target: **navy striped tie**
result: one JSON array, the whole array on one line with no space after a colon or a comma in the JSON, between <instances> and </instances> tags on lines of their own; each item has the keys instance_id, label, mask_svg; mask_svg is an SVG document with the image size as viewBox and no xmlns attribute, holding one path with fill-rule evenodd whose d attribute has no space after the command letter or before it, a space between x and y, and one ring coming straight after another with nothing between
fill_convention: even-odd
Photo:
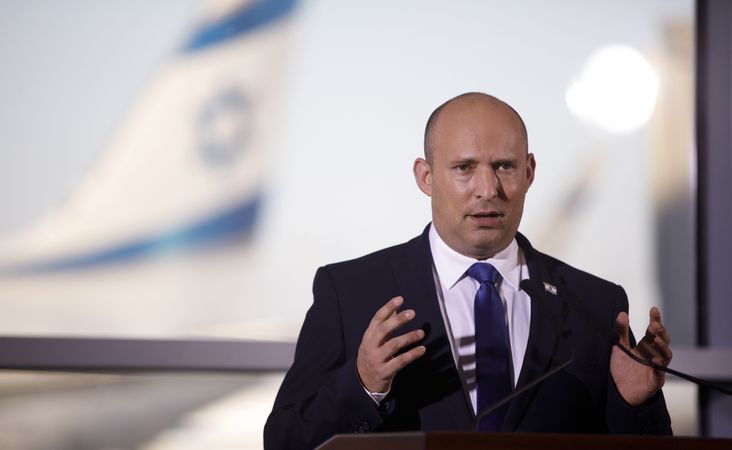
<instances>
[{"instance_id":1,"label":"navy striped tie","mask_svg":"<svg viewBox=\"0 0 732 450\"><path fill-rule=\"evenodd\" d=\"M477 414L510 394L512 390L508 335L503 304L495 285L500 278L500 274L490 263L474 263L466 273L481 284L475 296L474 308L476 351ZM507 403L482 419L478 428L482 431L499 431L508 408Z\"/></svg>"}]
</instances>

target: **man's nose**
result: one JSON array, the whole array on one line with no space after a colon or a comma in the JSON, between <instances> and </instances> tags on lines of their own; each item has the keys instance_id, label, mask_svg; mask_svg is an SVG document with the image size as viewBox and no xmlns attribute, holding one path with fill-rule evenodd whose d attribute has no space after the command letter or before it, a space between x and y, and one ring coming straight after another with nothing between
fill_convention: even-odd
<instances>
[{"instance_id":1,"label":"man's nose","mask_svg":"<svg viewBox=\"0 0 732 450\"><path fill-rule=\"evenodd\" d=\"M477 171L474 179L475 185L475 194L478 199L489 200L494 198L498 195L498 191L500 188L500 181L492 168Z\"/></svg>"}]
</instances>

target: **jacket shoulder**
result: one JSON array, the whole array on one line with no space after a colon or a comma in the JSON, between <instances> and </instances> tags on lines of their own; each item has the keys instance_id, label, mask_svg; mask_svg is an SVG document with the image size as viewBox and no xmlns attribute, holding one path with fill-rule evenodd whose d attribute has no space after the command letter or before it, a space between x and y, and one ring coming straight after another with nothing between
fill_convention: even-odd
<instances>
[{"instance_id":1,"label":"jacket shoulder","mask_svg":"<svg viewBox=\"0 0 732 450\"><path fill-rule=\"evenodd\" d=\"M323 268L332 273L339 274L354 272L370 271L369 269L381 268L390 265L390 262L399 259L404 258L409 247L416 244L421 237L416 237L410 241L385 248L373 252L353 259L327 264Z\"/></svg>"},{"instance_id":2,"label":"jacket shoulder","mask_svg":"<svg viewBox=\"0 0 732 450\"><path fill-rule=\"evenodd\" d=\"M583 270L577 268L567 263L552 256L536 251L537 256L543 260L545 266L553 275L573 284L579 283L607 289L615 289L619 286L611 281L607 280Z\"/></svg>"}]
</instances>

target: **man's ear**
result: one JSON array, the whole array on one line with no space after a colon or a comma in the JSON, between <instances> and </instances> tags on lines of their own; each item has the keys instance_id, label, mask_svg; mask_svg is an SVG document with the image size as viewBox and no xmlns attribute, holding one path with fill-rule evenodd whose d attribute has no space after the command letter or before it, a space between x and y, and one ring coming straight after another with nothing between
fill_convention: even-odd
<instances>
[{"instance_id":1,"label":"man's ear","mask_svg":"<svg viewBox=\"0 0 732 450\"><path fill-rule=\"evenodd\" d=\"M527 172L526 174L528 182L527 185L527 190L529 186L530 187L533 182L535 175L536 162L533 153L529 153L527 156L527 166L526 168Z\"/></svg>"},{"instance_id":2,"label":"man's ear","mask_svg":"<svg viewBox=\"0 0 732 450\"><path fill-rule=\"evenodd\" d=\"M421 158L417 158L414 163L413 167L413 171L416 182L421 191L428 196L431 196L431 188L432 180L431 167L425 159Z\"/></svg>"}]
</instances>

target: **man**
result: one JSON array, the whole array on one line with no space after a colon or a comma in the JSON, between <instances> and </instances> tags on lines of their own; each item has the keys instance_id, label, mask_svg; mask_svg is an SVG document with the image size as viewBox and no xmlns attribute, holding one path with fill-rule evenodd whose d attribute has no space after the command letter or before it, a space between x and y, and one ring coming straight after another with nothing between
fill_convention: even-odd
<instances>
[{"instance_id":1,"label":"man","mask_svg":"<svg viewBox=\"0 0 732 450\"><path fill-rule=\"evenodd\" d=\"M425 130L425 158L416 159L413 170L419 188L431 198L432 222L418 238L354 260L322 267L314 277L314 300L300 333L294 362L284 380L264 430L265 448L313 448L337 433L420 430L472 430L480 412L494 409L476 424L478 429L489 431L609 433L671 433L670 423L662 393L664 374L637 363L612 345L612 338L602 330L616 327L622 344L630 345L626 295L621 287L578 270L533 249L518 230L526 194L534 179L535 159L528 149L526 128L521 118L509 105L487 94L468 93L450 100L434 111ZM666 366L672 357L668 338L657 309L652 307L647 333L632 352ZM496 407L508 395L571 359L570 365L503 405ZM521 281L538 287L530 298Z\"/></svg>"}]
</instances>

